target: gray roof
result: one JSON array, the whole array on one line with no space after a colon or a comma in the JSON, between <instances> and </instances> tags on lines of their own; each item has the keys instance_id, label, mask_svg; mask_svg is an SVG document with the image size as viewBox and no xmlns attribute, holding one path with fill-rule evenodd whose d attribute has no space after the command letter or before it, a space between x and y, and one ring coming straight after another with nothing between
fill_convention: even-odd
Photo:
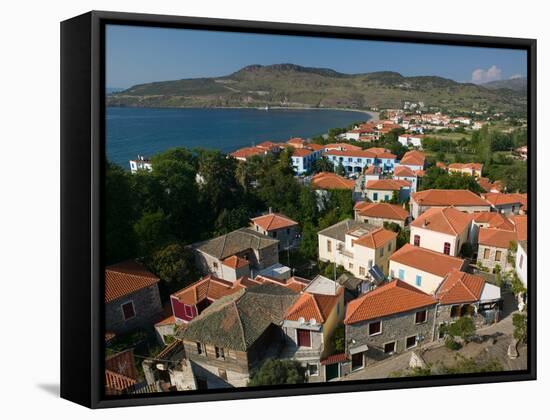
<instances>
[{"instance_id":1,"label":"gray roof","mask_svg":"<svg viewBox=\"0 0 550 420\"><path fill-rule=\"evenodd\" d=\"M351 219L347 219L336 224L322 230L317 233L337 240L343 242L345 241L345 235L350 231L357 228L363 228L370 232L378 227L369 224Z\"/></svg>"},{"instance_id":2,"label":"gray roof","mask_svg":"<svg viewBox=\"0 0 550 420\"><path fill-rule=\"evenodd\" d=\"M279 241L248 228L242 228L224 235L205 241L193 244L192 247L219 259L223 259L249 249L258 250L277 244Z\"/></svg>"},{"instance_id":3,"label":"gray roof","mask_svg":"<svg viewBox=\"0 0 550 420\"><path fill-rule=\"evenodd\" d=\"M356 277L352 275L347 273L344 273L338 277L337 282L341 285L345 287L346 289L355 291L361 283L365 281L365 280Z\"/></svg>"},{"instance_id":4,"label":"gray roof","mask_svg":"<svg viewBox=\"0 0 550 420\"><path fill-rule=\"evenodd\" d=\"M187 324L187 328L176 335L181 339L189 341L194 341L239 351L247 351L254 343L272 324L279 325L283 320L284 314L299 296L296 292L284 287L273 284L264 284L257 286L253 286L218 300L205 310L197 317Z\"/></svg>"}]
</instances>

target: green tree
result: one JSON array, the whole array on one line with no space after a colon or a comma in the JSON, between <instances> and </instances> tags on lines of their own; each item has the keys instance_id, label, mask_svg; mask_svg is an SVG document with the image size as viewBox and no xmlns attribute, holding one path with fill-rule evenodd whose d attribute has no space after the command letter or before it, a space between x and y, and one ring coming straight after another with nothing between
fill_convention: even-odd
<instances>
[{"instance_id":1,"label":"green tree","mask_svg":"<svg viewBox=\"0 0 550 420\"><path fill-rule=\"evenodd\" d=\"M474 322L472 318L468 316L463 316L456 321L450 324L442 326L445 333L453 337L459 337L468 342L475 333L475 326Z\"/></svg>"},{"instance_id":2,"label":"green tree","mask_svg":"<svg viewBox=\"0 0 550 420\"><path fill-rule=\"evenodd\" d=\"M514 329L513 335L516 340L521 343L525 343L527 339L527 315L522 313L514 313L513 316L512 321Z\"/></svg>"},{"instance_id":3,"label":"green tree","mask_svg":"<svg viewBox=\"0 0 550 420\"><path fill-rule=\"evenodd\" d=\"M301 255L309 259L316 259L318 251L318 239L317 230L312 222L306 221L302 227L302 234L300 243L299 247L299 251Z\"/></svg>"},{"instance_id":4,"label":"green tree","mask_svg":"<svg viewBox=\"0 0 550 420\"><path fill-rule=\"evenodd\" d=\"M305 376L306 370L298 361L270 359L263 363L259 369L253 372L248 383L248 386L264 386L273 385L296 384L300 384L305 382Z\"/></svg>"},{"instance_id":5,"label":"green tree","mask_svg":"<svg viewBox=\"0 0 550 420\"><path fill-rule=\"evenodd\" d=\"M335 171L337 175L344 176L345 174L345 170L343 165L340 161L336 167Z\"/></svg>"},{"instance_id":6,"label":"green tree","mask_svg":"<svg viewBox=\"0 0 550 420\"><path fill-rule=\"evenodd\" d=\"M147 267L156 275L160 278L166 293L171 293L180 289L188 285L197 280L200 276L196 269L194 264L192 252L179 243L172 243L161 248L153 254L148 260Z\"/></svg>"},{"instance_id":7,"label":"green tree","mask_svg":"<svg viewBox=\"0 0 550 420\"><path fill-rule=\"evenodd\" d=\"M343 324L339 324L335 329L331 338L332 350L334 354L344 353L345 349L345 327Z\"/></svg>"},{"instance_id":8,"label":"green tree","mask_svg":"<svg viewBox=\"0 0 550 420\"><path fill-rule=\"evenodd\" d=\"M319 159L316 159L313 163L311 172L315 173L324 172L334 172L334 164L325 157L324 156Z\"/></svg>"},{"instance_id":9,"label":"green tree","mask_svg":"<svg viewBox=\"0 0 550 420\"><path fill-rule=\"evenodd\" d=\"M136 238L138 246L138 251L140 256L147 256L164 244L169 239L170 235L168 226L164 212L161 210L154 212L147 212L142 215L139 220L135 223L134 228Z\"/></svg>"}]
</instances>

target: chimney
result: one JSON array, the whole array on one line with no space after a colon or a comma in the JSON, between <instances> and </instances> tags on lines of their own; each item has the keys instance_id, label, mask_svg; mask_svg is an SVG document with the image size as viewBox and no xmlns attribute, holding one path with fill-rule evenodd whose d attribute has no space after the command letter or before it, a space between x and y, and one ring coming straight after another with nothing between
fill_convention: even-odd
<instances>
[{"instance_id":1,"label":"chimney","mask_svg":"<svg viewBox=\"0 0 550 420\"><path fill-rule=\"evenodd\" d=\"M428 223L427 219L424 219L423 223L423 227L425 227L429 224Z\"/></svg>"},{"instance_id":2,"label":"chimney","mask_svg":"<svg viewBox=\"0 0 550 420\"><path fill-rule=\"evenodd\" d=\"M272 214L272 207L269 207L269 214Z\"/></svg>"}]
</instances>

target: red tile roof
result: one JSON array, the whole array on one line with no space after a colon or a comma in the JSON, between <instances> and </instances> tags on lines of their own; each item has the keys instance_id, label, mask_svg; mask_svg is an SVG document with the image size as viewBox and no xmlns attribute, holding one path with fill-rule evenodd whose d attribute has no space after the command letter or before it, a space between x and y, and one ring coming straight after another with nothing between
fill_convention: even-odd
<instances>
[{"instance_id":1,"label":"red tile roof","mask_svg":"<svg viewBox=\"0 0 550 420\"><path fill-rule=\"evenodd\" d=\"M485 193L481 195L490 203L494 206L508 205L517 204L522 204L523 198L520 194L516 194L494 193Z\"/></svg>"},{"instance_id":2,"label":"red tile roof","mask_svg":"<svg viewBox=\"0 0 550 420\"><path fill-rule=\"evenodd\" d=\"M292 152L292 156L295 157L305 157L310 155L315 152L314 151L308 148L295 148Z\"/></svg>"},{"instance_id":3,"label":"red tile roof","mask_svg":"<svg viewBox=\"0 0 550 420\"><path fill-rule=\"evenodd\" d=\"M365 168L363 172L366 175L378 175L382 172L380 167L373 165L370 166Z\"/></svg>"},{"instance_id":4,"label":"red tile roof","mask_svg":"<svg viewBox=\"0 0 550 420\"><path fill-rule=\"evenodd\" d=\"M378 180L368 180L366 184L366 189L375 190L386 190L399 191L400 189L410 187L411 183L408 181L403 180L385 179L380 179Z\"/></svg>"},{"instance_id":5,"label":"red tile roof","mask_svg":"<svg viewBox=\"0 0 550 420\"><path fill-rule=\"evenodd\" d=\"M330 151L325 151L325 154L328 155L348 157L370 158L374 159L378 156L376 154L366 150L328 150Z\"/></svg>"},{"instance_id":6,"label":"red tile roof","mask_svg":"<svg viewBox=\"0 0 550 420\"><path fill-rule=\"evenodd\" d=\"M513 223L517 236L518 241L524 241L528 239L528 219L526 215L516 215L511 217L511 222Z\"/></svg>"},{"instance_id":7,"label":"red tile roof","mask_svg":"<svg viewBox=\"0 0 550 420\"><path fill-rule=\"evenodd\" d=\"M327 319L339 300L345 288L340 287L336 295L324 295L304 292L287 311L284 317L286 320L297 321L302 317L306 322L313 318L318 324L323 324Z\"/></svg>"},{"instance_id":8,"label":"red tile roof","mask_svg":"<svg viewBox=\"0 0 550 420\"><path fill-rule=\"evenodd\" d=\"M106 303L110 302L138 291L149 287L157 283L160 279L150 272L142 265L133 260L129 260L106 267L105 272L105 294L104 298Z\"/></svg>"},{"instance_id":9,"label":"red tile roof","mask_svg":"<svg viewBox=\"0 0 550 420\"><path fill-rule=\"evenodd\" d=\"M303 146L306 142L304 139L296 137L297 138L292 138L287 141L287 144L294 146L296 145L299 146Z\"/></svg>"},{"instance_id":10,"label":"red tile roof","mask_svg":"<svg viewBox=\"0 0 550 420\"><path fill-rule=\"evenodd\" d=\"M264 148L256 147L246 147L237 150L229 154L233 157L236 158L244 159L257 155L262 155L266 154L266 150Z\"/></svg>"},{"instance_id":11,"label":"red tile roof","mask_svg":"<svg viewBox=\"0 0 550 420\"><path fill-rule=\"evenodd\" d=\"M409 217L409 213L401 206L387 203L379 203L359 202L353 207L358 211L360 215L365 217L382 218L404 221Z\"/></svg>"},{"instance_id":12,"label":"red tile roof","mask_svg":"<svg viewBox=\"0 0 550 420\"><path fill-rule=\"evenodd\" d=\"M414 246L410 244L406 244L390 256L390 260L429 273L431 273L440 277L445 277L452 269L460 270L466 262L462 259L443 254L423 248Z\"/></svg>"},{"instance_id":13,"label":"red tile roof","mask_svg":"<svg viewBox=\"0 0 550 420\"><path fill-rule=\"evenodd\" d=\"M137 382L136 380L106 369L105 372L105 383L106 393L109 394L113 392L121 392L135 385Z\"/></svg>"},{"instance_id":14,"label":"red tile roof","mask_svg":"<svg viewBox=\"0 0 550 420\"><path fill-rule=\"evenodd\" d=\"M222 264L233 269L237 269L241 268L245 266L248 266L249 262L245 259L241 257L234 255L229 257L228 257L222 261Z\"/></svg>"},{"instance_id":15,"label":"red tile roof","mask_svg":"<svg viewBox=\"0 0 550 420\"><path fill-rule=\"evenodd\" d=\"M394 176L399 177L415 177L416 173L411 169L407 166L397 166L394 170Z\"/></svg>"},{"instance_id":16,"label":"red tile roof","mask_svg":"<svg viewBox=\"0 0 550 420\"><path fill-rule=\"evenodd\" d=\"M452 163L448 165L448 169L453 169L457 170L470 169L476 171L481 171L483 166L483 164L479 163Z\"/></svg>"},{"instance_id":17,"label":"red tile roof","mask_svg":"<svg viewBox=\"0 0 550 420\"><path fill-rule=\"evenodd\" d=\"M271 213L251 219L252 222L267 231L271 231L298 225L297 222L289 218L284 215L275 213Z\"/></svg>"},{"instance_id":18,"label":"red tile roof","mask_svg":"<svg viewBox=\"0 0 550 420\"><path fill-rule=\"evenodd\" d=\"M397 156L389 151L389 150L384 148L378 147L372 147L365 150L372 153L377 157L375 158L390 159L395 159Z\"/></svg>"},{"instance_id":19,"label":"red tile roof","mask_svg":"<svg viewBox=\"0 0 550 420\"><path fill-rule=\"evenodd\" d=\"M427 206L485 206L489 208L490 204L478 195L468 190L456 189L452 190L440 189L432 189L412 193L412 200L420 205Z\"/></svg>"},{"instance_id":20,"label":"red tile roof","mask_svg":"<svg viewBox=\"0 0 550 420\"><path fill-rule=\"evenodd\" d=\"M471 216L468 214L451 207L434 207L427 210L411 223L412 228L413 227L421 228L454 236L459 235L470 226Z\"/></svg>"},{"instance_id":21,"label":"red tile roof","mask_svg":"<svg viewBox=\"0 0 550 420\"><path fill-rule=\"evenodd\" d=\"M327 150L346 150L353 151L362 150L362 148L358 146L349 144L347 143L332 143L324 145L324 149Z\"/></svg>"},{"instance_id":22,"label":"red tile roof","mask_svg":"<svg viewBox=\"0 0 550 420\"><path fill-rule=\"evenodd\" d=\"M241 290L244 286L239 283L233 283L229 281L223 280L211 275L209 275L194 283L172 294L171 297L175 298L180 302L189 305L194 305L206 299L213 301Z\"/></svg>"},{"instance_id":23,"label":"red tile roof","mask_svg":"<svg viewBox=\"0 0 550 420\"><path fill-rule=\"evenodd\" d=\"M174 315L171 315L166 318L156 323L155 326L161 326L172 325L176 324L176 319Z\"/></svg>"},{"instance_id":24,"label":"red tile roof","mask_svg":"<svg viewBox=\"0 0 550 420\"><path fill-rule=\"evenodd\" d=\"M348 359L348 357L346 353L338 353L340 354L336 354L328 356L320 360L320 364L323 365L328 365L342 362L346 362Z\"/></svg>"},{"instance_id":25,"label":"red tile roof","mask_svg":"<svg viewBox=\"0 0 550 420\"><path fill-rule=\"evenodd\" d=\"M485 282L483 278L479 276L470 274L455 270L448 274L436 291L436 297L440 303L446 305L451 304L477 302L480 298Z\"/></svg>"},{"instance_id":26,"label":"red tile roof","mask_svg":"<svg viewBox=\"0 0 550 420\"><path fill-rule=\"evenodd\" d=\"M382 285L358 298L350 302L347 307L344 323L349 324L380 318L431 306L437 303L434 297L400 280L394 280L389 283Z\"/></svg>"},{"instance_id":27,"label":"red tile roof","mask_svg":"<svg viewBox=\"0 0 550 420\"><path fill-rule=\"evenodd\" d=\"M511 220L499 213L486 211L488 212L484 212L474 213L471 216L474 223L486 225L485 227L497 228L505 230L514 230L514 225Z\"/></svg>"},{"instance_id":28,"label":"red tile roof","mask_svg":"<svg viewBox=\"0 0 550 420\"><path fill-rule=\"evenodd\" d=\"M311 185L315 188L324 189L354 189L355 185L355 181L344 178L334 173L328 172L321 172L312 177L311 181Z\"/></svg>"},{"instance_id":29,"label":"red tile roof","mask_svg":"<svg viewBox=\"0 0 550 420\"><path fill-rule=\"evenodd\" d=\"M513 231L504 230L500 229L488 228L480 228L479 233L478 244L487 246L499 248L508 249L512 241L517 241L517 233Z\"/></svg>"},{"instance_id":30,"label":"red tile roof","mask_svg":"<svg viewBox=\"0 0 550 420\"><path fill-rule=\"evenodd\" d=\"M397 233L392 231L381 228L379 228L368 233L355 240L353 244L362 246L373 249L377 249L384 246L389 242L393 240L397 237Z\"/></svg>"},{"instance_id":31,"label":"red tile roof","mask_svg":"<svg viewBox=\"0 0 550 420\"><path fill-rule=\"evenodd\" d=\"M477 181L481 188L487 192L492 192L493 190L499 192L504 188L502 181L495 181L493 184L489 179L489 178L484 177L480 177Z\"/></svg>"},{"instance_id":32,"label":"red tile roof","mask_svg":"<svg viewBox=\"0 0 550 420\"><path fill-rule=\"evenodd\" d=\"M423 166L426 158L424 153L414 150L405 153L399 163L400 165L404 165Z\"/></svg>"}]
</instances>

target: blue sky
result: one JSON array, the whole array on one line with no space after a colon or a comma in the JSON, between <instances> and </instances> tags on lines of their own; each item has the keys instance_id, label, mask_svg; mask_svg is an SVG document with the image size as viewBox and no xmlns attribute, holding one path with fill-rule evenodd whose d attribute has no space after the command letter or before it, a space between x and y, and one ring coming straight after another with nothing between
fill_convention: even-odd
<instances>
[{"instance_id":1,"label":"blue sky","mask_svg":"<svg viewBox=\"0 0 550 420\"><path fill-rule=\"evenodd\" d=\"M375 71L396 71L406 76L425 75L435 75L452 79L461 82L473 82L478 83L527 75L526 51L513 50L414 44L373 41L331 39L321 38L220 32L108 25L106 47L107 62L106 67L107 87L127 88L135 84L186 78L224 76L251 64L263 64L292 63L305 66L330 68L345 73L365 73Z\"/></svg>"}]
</instances>

